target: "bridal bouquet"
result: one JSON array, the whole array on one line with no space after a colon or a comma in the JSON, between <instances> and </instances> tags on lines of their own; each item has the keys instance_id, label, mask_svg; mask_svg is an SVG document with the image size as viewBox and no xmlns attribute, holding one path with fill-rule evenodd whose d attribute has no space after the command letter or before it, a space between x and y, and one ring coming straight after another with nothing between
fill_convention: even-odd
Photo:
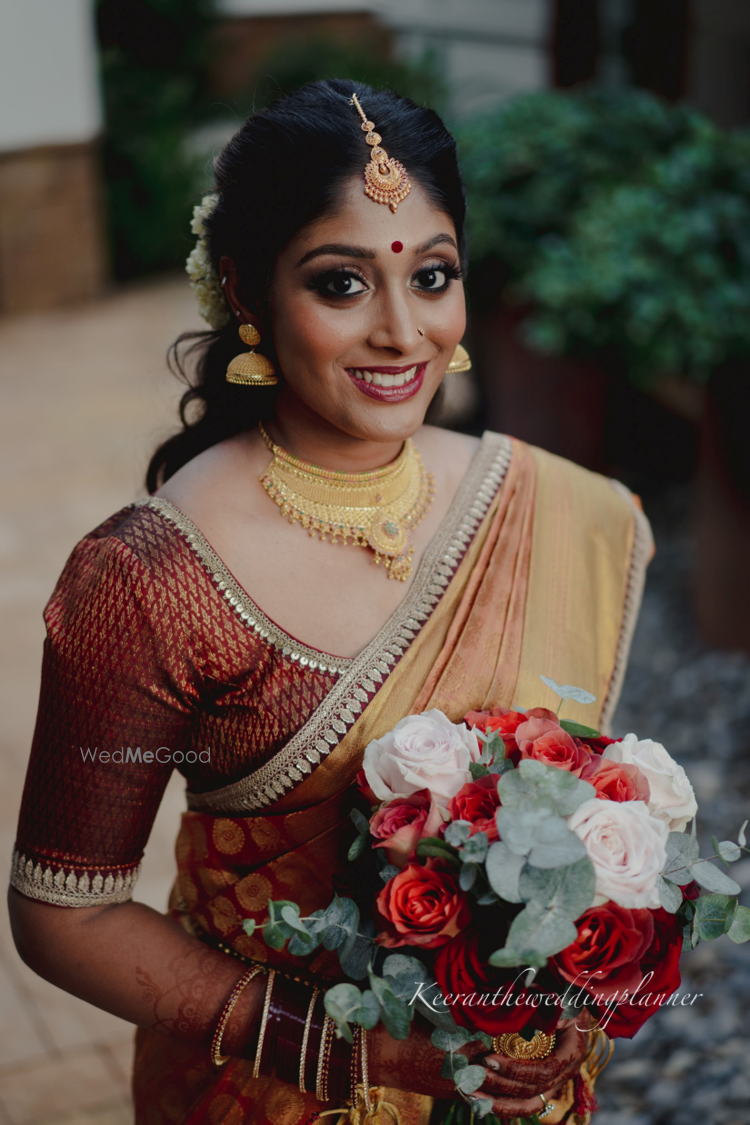
<instances>
[{"instance_id":1,"label":"bridal bouquet","mask_svg":"<svg viewBox=\"0 0 750 1125\"><path fill-rule=\"evenodd\" d=\"M407 1038L415 1010L434 1024L433 1045L446 1052L444 1071L465 1097L476 1092L484 1081L484 1069L456 1052L472 1039L498 1050L498 1036L516 1036L516 1057L523 1056L523 1042L544 1041L563 1018L574 1018L589 1007L593 1023L613 1037L628 1037L676 994L682 951L726 933L735 943L750 940L750 909L737 903L740 887L724 870L747 850L744 824L736 841L713 841L713 854L702 857L696 835L697 804L688 776L660 744L630 734L617 742L542 707L524 712L499 708L489 712L472 712L455 724L437 709L402 719L391 732L367 746L358 783L372 811L351 813L358 834L348 854L357 867L356 890L304 919L295 903L269 901L269 919L263 931L267 944L303 956L322 946L337 951L347 980L328 989L324 1003L340 1034L351 1042L351 1023L372 1029L380 1020L394 1038ZM541 677L565 701L594 702L590 693ZM490 1099L471 1099L479 1116L492 1112Z\"/></svg>"}]
</instances>

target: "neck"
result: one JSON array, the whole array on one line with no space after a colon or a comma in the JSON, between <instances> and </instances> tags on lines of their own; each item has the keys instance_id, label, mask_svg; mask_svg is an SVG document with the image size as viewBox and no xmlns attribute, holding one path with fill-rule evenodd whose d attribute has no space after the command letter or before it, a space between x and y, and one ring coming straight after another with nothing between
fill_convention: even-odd
<instances>
[{"instance_id":1,"label":"neck","mask_svg":"<svg viewBox=\"0 0 750 1125\"><path fill-rule=\"evenodd\" d=\"M403 447L403 438L368 440L347 433L312 411L296 397L283 392L278 401L275 418L266 424L266 429L274 442L299 459L325 468L345 472L363 472L388 465L397 458Z\"/></svg>"}]
</instances>

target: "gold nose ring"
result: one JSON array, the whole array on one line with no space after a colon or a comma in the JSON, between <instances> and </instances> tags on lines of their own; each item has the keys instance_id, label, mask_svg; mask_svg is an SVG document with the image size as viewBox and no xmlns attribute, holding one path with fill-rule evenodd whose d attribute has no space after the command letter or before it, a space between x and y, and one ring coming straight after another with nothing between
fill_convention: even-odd
<instances>
[{"instance_id":1,"label":"gold nose ring","mask_svg":"<svg viewBox=\"0 0 750 1125\"><path fill-rule=\"evenodd\" d=\"M423 337L424 337L424 331L420 328L418 326L417 330L418 334Z\"/></svg>"}]
</instances>

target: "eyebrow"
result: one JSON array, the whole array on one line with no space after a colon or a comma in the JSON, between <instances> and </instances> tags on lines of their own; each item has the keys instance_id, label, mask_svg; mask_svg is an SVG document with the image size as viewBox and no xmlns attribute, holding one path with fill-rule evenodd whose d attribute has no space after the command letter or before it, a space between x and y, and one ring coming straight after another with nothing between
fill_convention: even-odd
<instances>
[{"instance_id":1,"label":"eyebrow","mask_svg":"<svg viewBox=\"0 0 750 1125\"><path fill-rule=\"evenodd\" d=\"M303 256L296 265L298 269L316 257L330 255L360 259L376 259L376 253L366 248L341 244L332 243L322 245L313 249ZM458 250L455 240L448 233L441 233L434 236L415 249L416 254L422 254L439 245L447 244Z\"/></svg>"}]
</instances>

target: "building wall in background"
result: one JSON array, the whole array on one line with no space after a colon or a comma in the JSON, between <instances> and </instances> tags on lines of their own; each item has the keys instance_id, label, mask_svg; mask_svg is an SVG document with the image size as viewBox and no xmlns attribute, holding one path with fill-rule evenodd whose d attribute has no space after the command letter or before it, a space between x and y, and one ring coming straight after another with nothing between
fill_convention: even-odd
<instances>
[{"instance_id":1,"label":"building wall in background","mask_svg":"<svg viewBox=\"0 0 750 1125\"><path fill-rule=\"evenodd\" d=\"M549 80L549 41L553 0L221 0L220 9L227 17L244 17L248 27L255 16L261 29L263 19L305 17L311 20L336 14L363 18L368 12L396 34L396 50L405 55L419 56L428 50L433 51L444 69L446 82L451 92L451 111L461 115L496 104L513 93L545 86Z\"/></svg>"},{"instance_id":2,"label":"building wall in background","mask_svg":"<svg viewBox=\"0 0 750 1125\"><path fill-rule=\"evenodd\" d=\"M102 289L105 276L104 240L96 140L102 125L96 73L96 53L91 0L4 0L0 7L0 311L21 311L93 296Z\"/></svg>"}]
</instances>

